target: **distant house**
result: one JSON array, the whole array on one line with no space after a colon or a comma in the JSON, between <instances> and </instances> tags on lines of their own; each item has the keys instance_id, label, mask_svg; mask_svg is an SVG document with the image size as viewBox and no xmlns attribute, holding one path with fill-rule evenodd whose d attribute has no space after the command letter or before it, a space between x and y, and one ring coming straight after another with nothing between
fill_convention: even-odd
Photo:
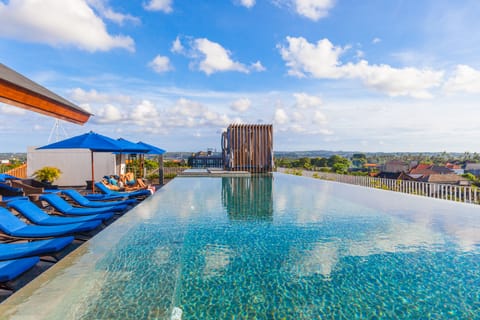
<instances>
[{"instance_id":1,"label":"distant house","mask_svg":"<svg viewBox=\"0 0 480 320\"><path fill-rule=\"evenodd\" d=\"M476 176L480 176L480 163L468 163L465 165L464 172L466 173L470 173Z\"/></svg>"},{"instance_id":2,"label":"distant house","mask_svg":"<svg viewBox=\"0 0 480 320\"><path fill-rule=\"evenodd\" d=\"M370 171L374 171L378 169L378 164L374 163L364 163L363 166L363 168L370 172Z\"/></svg>"},{"instance_id":3,"label":"distant house","mask_svg":"<svg viewBox=\"0 0 480 320\"><path fill-rule=\"evenodd\" d=\"M445 167L446 167L454 171L455 174L461 175L465 173L465 172L461 165L460 164L452 163L446 163Z\"/></svg>"},{"instance_id":4,"label":"distant house","mask_svg":"<svg viewBox=\"0 0 480 320\"><path fill-rule=\"evenodd\" d=\"M451 169L450 169L445 166L441 166L428 164L418 164L417 166L411 169L408 173L411 174L420 174L424 175L435 174L447 174L455 172Z\"/></svg>"},{"instance_id":5,"label":"distant house","mask_svg":"<svg viewBox=\"0 0 480 320\"><path fill-rule=\"evenodd\" d=\"M441 166L428 164L420 164L407 172L400 175L398 179L412 181L426 182L430 183L447 184L467 186L470 185L470 181L467 179L455 173L454 170L449 168L445 166Z\"/></svg>"},{"instance_id":6,"label":"distant house","mask_svg":"<svg viewBox=\"0 0 480 320\"><path fill-rule=\"evenodd\" d=\"M377 174L374 176L378 178L395 179L399 179L399 178L402 174L402 172L381 172Z\"/></svg>"},{"instance_id":7,"label":"distant house","mask_svg":"<svg viewBox=\"0 0 480 320\"><path fill-rule=\"evenodd\" d=\"M399 160L392 160L387 162L383 165L382 172L394 173L399 172L405 172L409 170L409 164L406 162Z\"/></svg>"},{"instance_id":8,"label":"distant house","mask_svg":"<svg viewBox=\"0 0 480 320\"><path fill-rule=\"evenodd\" d=\"M467 179L454 173L450 173L448 174L432 174L422 177L419 181L432 183L447 184L459 185L464 186L469 186L471 182Z\"/></svg>"}]
</instances>

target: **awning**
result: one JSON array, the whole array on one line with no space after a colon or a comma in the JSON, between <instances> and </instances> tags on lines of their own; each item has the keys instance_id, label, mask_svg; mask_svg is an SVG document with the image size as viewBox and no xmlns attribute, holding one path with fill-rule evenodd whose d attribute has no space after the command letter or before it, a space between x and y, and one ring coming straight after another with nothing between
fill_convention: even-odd
<instances>
[{"instance_id":1,"label":"awning","mask_svg":"<svg viewBox=\"0 0 480 320\"><path fill-rule=\"evenodd\" d=\"M71 122L78 124L84 124L89 118L91 114L47 89L0 63L0 101L8 104Z\"/></svg>"}]
</instances>

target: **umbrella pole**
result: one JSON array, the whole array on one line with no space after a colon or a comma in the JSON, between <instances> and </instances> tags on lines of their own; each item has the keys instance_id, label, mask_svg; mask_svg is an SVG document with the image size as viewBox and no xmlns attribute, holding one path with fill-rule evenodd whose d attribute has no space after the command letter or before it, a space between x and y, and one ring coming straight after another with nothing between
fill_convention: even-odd
<instances>
[{"instance_id":1,"label":"umbrella pole","mask_svg":"<svg viewBox=\"0 0 480 320\"><path fill-rule=\"evenodd\" d=\"M91 149L91 166L92 182L92 192L96 191L95 190L94 185L94 159L93 152Z\"/></svg>"}]
</instances>

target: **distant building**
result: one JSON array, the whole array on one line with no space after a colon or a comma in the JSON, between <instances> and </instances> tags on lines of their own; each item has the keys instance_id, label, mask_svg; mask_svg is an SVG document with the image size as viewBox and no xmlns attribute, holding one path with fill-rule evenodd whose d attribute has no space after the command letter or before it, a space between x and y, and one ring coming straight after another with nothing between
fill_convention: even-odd
<instances>
[{"instance_id":1,"label":"distant building","mask_svg":"<svg viewBox=\"0 0 480 320\"><path fill-rule=\"evenodd\" d=\"M382 172L396 173L397 172L407 172L409 169L409 164L406 162L399 160L392 160L385 163L382 168Z\"/></svg>"},{"instance_id":2,"label":"distant building","mask_svg":"<svg viewBox=\"0 0 480 320\"><path fill-rule=\"evenodd\" d=\"M441 166L429 164L419 164L407 172L402 173L397 179L403 180L425 182L431 183L446 184L459 185L466 186L470 185L470 181L467 179L455 173L454 170L445 166Z\"/></svg>"},{"instance_id":3,"label":"distant building","mask_svg":"<svg viewBox=\"0 0 480 320\"><path fill-rule=\"evenodd\" d=\"M445 167L446 167L452 170L456 174L461 175L465 173L464 169L462 168L460 164L450 163L446 163Z\"/></svg>"},{"instance_id":4,"label":"distant building","mask_svg":"<svg viewBox=\"0 0 480 320\"><path fill-rule=\"evenodd\" d=\"M194 154L188 158L188 166L195 168L223 168L223 159L221 153L215 153L211 151L201 151Z\"/></svg>"},{"instance_id":5,"label":"distant building","mask_svg":"<svg viewBox=\"0 0 480 320\"><path fill-rule=\"evenodd\" d=\"M476 176L480 176L480 163L468 163L465 165L464 172L466 173L470 173Z\"/></svg>"}]
</instances>

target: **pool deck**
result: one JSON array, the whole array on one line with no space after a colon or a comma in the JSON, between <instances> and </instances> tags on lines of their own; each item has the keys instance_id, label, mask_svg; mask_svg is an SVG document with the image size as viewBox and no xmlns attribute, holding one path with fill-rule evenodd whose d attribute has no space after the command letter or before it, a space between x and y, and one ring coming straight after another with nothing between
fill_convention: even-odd
<instances>
[{"instance_id":1,"label":"pool deck","mask_svg":"<svg viewBox=\"0 0 480 320\"><path fill-rule=\"evenodd\" d=\"M247 177L251 176L250 172L246 171L229 171L216 168L208 168L204 169L188 169L178 174L178 177Z\"/></svg>"}]
</instances>

